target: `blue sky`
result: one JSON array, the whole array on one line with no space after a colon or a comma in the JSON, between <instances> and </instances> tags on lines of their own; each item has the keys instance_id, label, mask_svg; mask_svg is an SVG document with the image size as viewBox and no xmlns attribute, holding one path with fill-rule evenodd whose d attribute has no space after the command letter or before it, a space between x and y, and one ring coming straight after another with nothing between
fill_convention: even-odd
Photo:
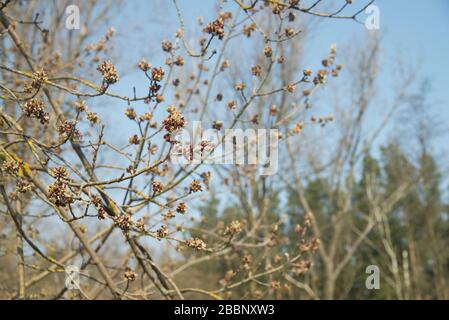
<instances>
[{"instance_id":1,"label":"blue sky","mask_svg":"<svg viewBox=\"0 0 449 320\"><path fill-rule=\"evenodd\" d=\"M446 139L449 132L449 96L446 77L449 73L449 1L445 0L411 1L403 0L376 0L375 4L380 8L380 29L376 31L369 31L362 25L349 20L321 19L310 40L309 57L304 57L305 67L317 62L316 56L321 57L328 52L330 44L337 43L339 49L351 46L364 46L364 38L373 32L378 34L382 40L382 70L384 74L378 89L387 96L393 96L393 86L394 74L391 70L395 69L399 56L416 71L421 79L429 78L432 88L429 100L433 108L428 112L439 119L444 135L435 140L435 150L439 156L447 157ZM145 88L145 80L137 71L124 74L122 70L136 69L135 65L143 55L155 65L163 63L160 52L160 41L167 38L173 39L173 35L179 26L172 0L125 1L119 12L121 19L112 19L110 24L117 29L118 52L123 52L118 69L123 74L122 79L112 90L123 94L132 95L132 87L137 84L137 88ZM198 16L202 16L206 22L214 19L219 0L178 0L187 27L196 23ZM116 133L118 139L125 139L136 129L123 124ZM108 110L103 109L102 115L113 122L117 117ZM355 0L352 6L358 8L367 1ZM336 0L323 0L324 5L335 4ZM107 100L111 103L121 105L120 112L127 106L122 102L117 103ZM364 20L366 14L360 14L359 19Z\"/></svg>"},{"instance_id":2,"label":"blue sky","mask_svg":"<svg viewBox=\"0 0 449 320\"><path fill-rule=\"evenodd\" d=\"M395 63L395 57L400 55L412 65L416 65L422 76L431 78L434 93L433 97L440 105L440 109L443 117L449 120L449 96L446 78L449 72L449 1L445 0L412 1L408 0L376 0L375 4L380 8L380 30L370 32L378 32L382 38L385 55L386 70L389 63ZM151 0L149 1L129 1L125 3L125 7L120 9L126 14L133 13L133 21L126 20L126 25L137 32L128 35L120 34L121 26L115 26L119 31L119 36L129 50L127 56L132 59L137 59L143 54L155 55L160 47L151 48L143 45L138 35L141 31L148 35L153 28L156 32L147 42L153 44L167 37L171 37L178 27L178 21L174 13L172 1L168 0ZM310 52L327 52L330 44L336 42L340 48L358 41L368 32L362 25L349 20L339 20L321 19L319 29L314 33L320 38L312 39L313 47ZM216 7L220 0L178 0L182 13L187 24L195 22L198 16L202 16L205 21L214 17ZM365 0L355 0L352 5L358 9ZM323 0L324 4L335 2L337 0ZM367 16L363 14L359 16L361 20Z\"/></svg>"}]
</instances>

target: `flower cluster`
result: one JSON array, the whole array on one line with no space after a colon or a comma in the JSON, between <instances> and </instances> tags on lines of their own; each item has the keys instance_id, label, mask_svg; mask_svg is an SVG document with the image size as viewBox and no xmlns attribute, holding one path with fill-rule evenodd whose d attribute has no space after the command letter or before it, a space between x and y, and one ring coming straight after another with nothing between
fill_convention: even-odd
<instances>
[{"instance_id":1,"label":"flower cluster","mask_svg":"<svg viewBox=\"0 0 449 320\"><path fill-rule=\"evenodd\" d=\"M174 61L174 64L177 66L183 66L185 63L185 61L183 57L179 56L178 55Z\"/></svg>"},{"instance_id":2,"label":"flower cluster","mask_svg":"<svg viewBox=\"0 0 449 320\"><path fill-rule=\"evenodd\" d=\"M162 50L166 52L171 52L173 48L173 44L169 41L168 40L164 40L163 42L162 40L161 46Z\"/></svg>"},{"instance_id":3,"label":"flower cluster","mask_svg":"<svg viewBox=\"0 0 449 320\"><path fill-rule=\"evenodd\" d=\"M137 275L136 273L129 268L127 268L127 269L124 273L123 275L125 279L125 280L130 281L134 281L136 279Z\"/></svg>"},{"instance_id":4,"label":"flower cluster","mask_svg":"<svg viewBox=\"0 0 449 320\"><path fill-rule=\"evenodd\" d=\"M35 89L39 89L42 85L44 83L48 80L48 78L47 74L44 70L40 70L33 73L32 78L31 87Z\"/></svg>"},{"instance_id":5,"label":"flower cluster","mask_svg":"<svg viewBox=\"0 0 449 320\"><path fill-rule=\"evenodd\" d=\"M224 59L224 61L222 63L220 67L220 71L224 71L225 70L231 66L231 64L229 60L230 59Z\"/></svg>"},{"instance_id":6,"label":"flower cluster","mask_svg":"<svg viewBox=\"0 0 449 320\"><path fill-rule=\"evenodd\" d=\"M84 112L88 110L88 106L86 105L85 101L75 101L77 102L73 102L73 105L77 112L82 113L80 112Z\"/></svg>"},{"instance_id":7,"label":"flower cluster","mask_svg":"<svg viewBox=\"0 0 449 320\"><path fill-rule=\"evenodd\" d=\"M182 213L183 214L187 211L187 207L185 203L184 202L180 202L177 206L176 210L178 213Z\"/></svg>"},{"instance_id":8,"label":"flower cluster","mask_svg":"<svg viewBox=\"0 0 449 320\"><path fill-rule=\"evenodd\" d=\"M94 124L98 124L101 120L98 114L94 112L90 111L88 111L86 115L87 120L93 125Z\"/></svg>"},{"instance_id":9,"label":"flower cluster","mask_svg":"<svg viewBox=\"0 0 449 320\"><path fill-rule=\"evenodd\" d=\"M163 69L159 67L160 68L153 68L151 74L152 81L153 80L159 82L163 80L165 73Z\"/></svg>"},{"instance_id":10,"label":"flower cluster","mask_svg":"<svg viewBox=\"0 0 449 320\"><path fill-rule=\"evenodd\" d=\"M220 40L223 39L224 35L225 35L224 26L224 19L221 17L220 17L215 20L207 24L203 31L213 36L217 36Z\"/></svg>"},{"instance_id":11,"label":"flower cluster","mask_svg":"<svg viewBox=\"0 0 449 320\"><path fill-rule=\"evenodd\" d=\"M200 175L202 179L204 184L208 187L210 182L210 180L212 175L210 171L206 171L206 172L201 173L201 175Z\"/></svg>"},{"instance_id":12,"label":"flower cluster","mask_svg":"<svg viewBox=\"0 0 449 320\"><path fill-rule=\"evenodd\" d=\"M229 226L227 226L224 232L224 234L229 236L233 236L241 232L242 230L242 223L239 221L235 220L231 222Z\"/></svg>"},{"instance_id":13,"label":"flower cluster","mask_svg":"<svg viewBox=\"0 0 449 320\"><path fill-rule=\"evenodd\" d=\"M32 189L32 185L27 181L23 179L19 179L17 182L16 187L16 191L20 193L25 193L31 190Z\"/></svg>"},{"instance_id":14,"label":"flower cluster","mask_svg":"<svg viewBox=\"0 0 449 320\"><path fill-rule=\"evenodd\" d=\"M167 226L163 225L158 229L157 228L156 235L158 239L164 238L168 236L168 230Z\"/></svg>"},{"instance_id":15,"label":"flower cluster","mask_svg":"<svg viewBox=\"0 0 449 320\"><path fill-rule=\"evenodd\" d=\"M136 111L132 108L127 108L125 112L125 115L131 120L135 120L136 116L137 116Z\"/></svg>"},{"instance_id":16,"label":"flower cluster","mask_svg":"<svg viewBox=\"0 0 449 320\"><path fill-rule=\"evenodd\" d=\"M305 261L301 260L297 262L296 262L291 265L291 269L293 273L297 276L306 272L309 270L312 264L311 261Z\"/></svg>"},{"instance_id":17,"label":"flower cluster","mask_svg":"<svg viewBox=\"0 0 449 320\"><path fill-rule=\"evenodd\" d=\"M290 134L294 135L297 134L301 133L303 129L304 125L304 122L303 121L299 121L292 127L294 128L290 129Z\"/></svg>"},{"instance_id":18,"label":"flower cluster","mask_svg":"<svg viewBox=\"0 0 449 320\"><path fill-rule=\"evenodd\" d=\"M186 121L185 119L179 111L174 107L170 107L166 110L169 112L169 116L163 121L164 128L169 132L171 133L178 129L182 128L186 125Z\"/></svg>"},{"instance_id":19,"label":"flower cluster","mask_svg":"<svg viewBox=\"0 0 449 320\"><path fill-rule=\"evenodd\" d=\"M155 100L159 103L163 101L164 100L162 95L158 94L159 90L161 89L161 85L158 83L163 80L165 73L163 69L159 67L160 68L152 68L151 73L150 79L151 81L149 88L149 94L148 99L155 98Z\"/></svg>"},{"instance_id":20,"label":"flower cluster","mask_svg":"<svg viewBox=\"0 0 449 320\"><path fill-rule=\"evenodd\" d=\"M137 134L133 134L135 135L130 136L128 140L131 145L139 145L140 141L140 139L138 135Z\"/></svg>"},{"instance_id":21,"label":"flower cluster","mask_svg":"<svg viewBox=\"0 0 449 320\"><path fill-rule=\"evenodd\" d=\"M266 46L263 51L263 52L265 56L265 57L270 58L272 57L273 51L271 47L267 46Z\"/></svg>"},{"instance_id":22,"label":"flower cluster","mask_svg":"<svg viewBox=\"0 0 449 320\"><path fill-rule=\"evenodd\" d=\"M273 14L281 14L285 7L285 5L280 3L271 3L271 9Z\"/></svg>"},{"instance_id":23,"label":"flower cluster","mask_svg":"<svg viewBox=\"0 0 449 320\"><path fill-rule=\"evenodd\" d=\"M317 75L314 77L313 82L316 85L320 84L324 84L326 81L327 76L328 72L326 69L321 69L317 71Z\"/></svg>"},{"instance_id":24,"label":"flower cluster","mask_svg":"<svg viewBox=\"0 0 449 320\"><path fill-rule=\"evenodd\" d=\"M35 118L40 120L41 124L45 124L49 122L49 113L45 112L44 109L44 104L41 100L35 99L34 98L29 101L28 101L21 106L22 110L22 111L25 115L26 116L30 118Z\"/></svg>"},{"instance_id":25,"label":"flower cluster","mask_svg":"<svg viewBox=\"0 0 449 320\"><path fill-rule=\"evenodd\" d=\"M98 219L102 220L105 219L107 213L102 203L101 198L97 195L95 195L91 197L91 202L97 210L98 214Z\"/></svg>"},{"instance_id":26,"label":"flower cluster","mask_svg":"<svg viewBox=\"0 0 449 320\"><path fill-rule=\"evenodd\" d=\"M81 135L80 131L76 128L76 122L74 121L68 120L64 120L58 125L57 130L59 135L62 140L64 140L74 137L72 138L80 139Z\"/></svg>"},{"instance_id":27,"label":"flower cluster","mask_svg":"<svg viewBox=\"0 0 449 320\"><path fill-rule=\"evenodd\" d=\"M331 47L329 57L322 60L322 65L327 69L321 69L317 71L317 75L314 77L313 82L315 85L322 84L326 82L326 78L329 73L329 71L330 70L332 76L337 77L342 69L342 65L337 65L334 69L330 69L331 67L334 63L336 55L336 46L334 43Z\"/></svg>"},{"instance_id":28,"label":"flower cluster","mask_svg":"<svg viewBox=\"0 0 449 320\"><path fill-rule=\"evenodd\" d=\"M255 22L254 22L249 25L244 25L242 29L243 35L244 33L247 37L251 37L252 32L256 30L257 28L257 26Z\"/></svg>"},{"instance_id":29,"label":"flower cluster","mask_svg":"<svg viewBox=\"0 0 449 320\"><path fill-rule=\"evenodd\" d=\"M151 65L146 59L142 58L142 59L139 63L138 65L139 69L145 72L148 71L151 67Z\"/></svg>"},{"instance_id":30,"label":"flower cluster","mask_svg":"<svg viewBox=\"0 0 449 320\"><path fill-rule=\"evenodd\" d=\"M153 115L154 114L150 111L145 113L140 116L139 117L139 121L143 122L144 121L150 121ZM154 123L150 123L150 126L154 127Z\"/></svg>"},{"instance_id":31,"label":"flower cluster","mask_svg":"<svg viewBox=\"0 0 449 320\"><path fill-rule=\"evenodd\" d=\"M201 251L206 249L206 243L202 240L198 238L193 238L186 240L185 243L187 246L196 250Z\"/></svg>"},{"instance_id":32,"label":"flower cluster","mask_svg":"<svg viewBox=\"0 0 449 320\"><path fill-rule=\"evenodd\" d=\"M65 167L57 167L55 168L50 170L50 173L56 180L61 181L63 180L68 181L70 178L70 176Z\"/></svg>"},{"instance_id":33,"label":"flower cluster","mask_svg":"<svg viewBox=\"0 0 449 320\"><path fill-rule=\"evenodd\" d=\"M312 122L317 122L323 127L328 123L333 121L334 120L334 116L333 115L330 115L326 116L320 116L317 120L316 118L312 116L311 119Z\"/></svg>"},{"instance_id":34,"label":"flower cluster","mask_svg":"<svg viewBox=\"0 0 449 320\"><path fill-rule=\"evenodd\" d=\"M290 38L294 36L295 34L295 30L292 28L286 28L285 31L285 36L288 38Z\"/></svg>"},{"instance_id":35,"label":"flower cluster","mask_svg":"<svg viewBox=\"0 0 449 320\"><path fill-rule=\"evenodd\" d=\"M318 248L320 244L320 240L316 238L314 238L309 241L302 239L299 245L299 247L300 251L304 253L307 252L315 252Z\"/></svg>"},{"instance_id":36,"label":"flower cluster","mask_svg":"<svg viewBox=\"0 0 449 320\"><path fill-rule=\"evenodd\" d=\"M228 105L228 108L232 110L236 108L236 106L237 106L235 101L233 100L229 102L228 101L227 107Z\"/></svg>"},{"instance_id":37,"label":"flower cluster","mask_svg":"<svg viewBox=\"0 0 449 320\"><path fill-rule=\"evenodd\" d=\"M20 167L20 163L14 159L13 158L9 158L9 159L4 160L1 167L2 171L8 172L12 174L16 174L19 171Z\"/></svg>"},{"instance_id":38,"label":"flower cluster","mask_svg":"<svg viewBox=\"0 0 449 320\"><path fill-rule=\"evenodd\" d=\"M176 212L172 210L168 210L163 216L164 216L164 220L166 221L174 218L175 216L176 218Z\"/></svg>"},{"instance_id":39,"label":"flower cluster","mask_svg":"<svg viewBox=\"0 0 449 320\"><path fill-rule=\"evenodd\" d=\"M119 76L117 71L115 67L112 63L112 62L108 60L106 61L105 61L97 67L97 70L102 74L104 83L108 84L112 84L116 83L119 79Z\"/></svg>"},{"instance_id":40,"label":"flower cluster","mask_svg":"<svg viewBox=\"0 0 449 320\"><path fill-rule=\"evenodd\" d=\"M194 180L190 183L189 188L189 193L193 193L202 191L202 187L200 181L196 180Z\"/></svg>"},{"instance_id":41,"label":"flower cluster","mask_svg":"<svg viewBox=\"0 0 449 320\"><path fill-rule=\"evenodd\" d=\"M123 214L114 217L114 221L115 225L116 225L126 233L129 232L130 228L131 228L132 224L131 216L128 214Z\"/></svg>"},{"instance_id":42,"label":"flower cluster","mask_svg":"<svg viewBox=\"0 0 449 320\"><path fill-rule=\"evenodd\" d=\"M242 82L238 83L235 85L235 90L238 91L243 91L243 89L247 86Z\"/></svg>"},{"instance_id":43,"label":"flower cluster","mask_svg":"<svg viewBox=\"0 0 449 320\"><path fill-rule=\"evenodd\" d=\"M164 187L164 185L160 182L155 180L155 181L152 182L152 189L154 194L158 194L162 192Z\"/></svg>"},{"instance_id":44,"label":"flower cluster","mask_svg":"<svg viewBox=\"0 0 449 320\"><path fill-rule=\"evenodd\" d=\"M242 266L241 266L243 271L245 272L249 272L251 270L252 256L249 254L245 254L242 259Z\"/></svg>"},{"instance_id":45,"label":"flower cluster","mask_svg":"<svg viewBox=\"0 0 449 320\"><path fill-rule=\"evenodd\" d=\"M255 77L259 77L261 74L261 70L262 70L260 65L256 65L252 67L251 70L252 75L257 76Z\"/></svg>"},{"instance_id":46,"label":"flower cluster","mask_svg":"<svg viewBox=\"0 0 449 320\"><path fill-rule=\"evenodd\" d=\"M67 190L67 185L62 178L56 178L56 181L49 185L47 189L48 197L49 200L54 204L59 207L65 207L70 204L74 203L75 200L71 192Z\"/></svg>"}]
</instances>

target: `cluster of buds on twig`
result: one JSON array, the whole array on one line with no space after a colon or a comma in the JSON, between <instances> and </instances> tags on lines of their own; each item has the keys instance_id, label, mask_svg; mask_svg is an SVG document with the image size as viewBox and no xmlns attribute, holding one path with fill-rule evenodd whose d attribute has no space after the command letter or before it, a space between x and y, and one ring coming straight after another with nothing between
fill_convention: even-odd
<instances>
[{"instance_id":1,"label":"cluster of buds on twig","mask_svg":"<svg viewBox=\"0 0 449 320\"><path fill-rule=\"evenodd\" d=\"M326 82L328 71L325 69L322 69L318 70L316 75L313 80L313 82L315 85L324 84Z\"/></svg>"},{"instance_id":2,"label":"cluster of buds on twig","mask_svg":"<svg viewBox=\"0 0 449 320\"><path fill-rule=\"evenodd\" d=\"M199 251L202 251L206 249L206 243L202 240L198 238L192 238L185 241L185 244L189 247Z\"/></svg>"},{"instance_id":3,"label":"cluster of buds on twig","mask_svg":"<svg viewBox=\"0 0 449 320\"><path fill-rule=\"evenodd\" d=\"M212 128L218 131L222 129L223 127L223 122L218 120L215 120L212 125Z\"/></svg>"},{"instance_id":4,"label":"cluster of buds on twig","mask_svg":"<svg viewBox=\"0 0 449 320\"><path fill-rule=\"evenodd\" d=\"M205 32L212 35L212 36L216 36L221 40L225 36L224 25L224 19L221 17L220 17L215 20L207 24L205 28L204 27L203 32Z\"/></svg>"},{"instance_id":5,"label":"cluster of buds on twig","mask_svg":"<svg viewBox=\"0 0 449 320\"><path fill-rule=\"evenodd\" d=\"M139 69L143 71L143 72L147 72L151 67L151 65L146 59L142 58L138 65Z\"/></svg>"},{"instance_id":6,"label":"cluster of buds on twig","mask_svg":"<svg viewBox=\"0 0 449 320\"><path fill-rule=\"evenodd\" d=\"M105 219L107 213L102 203L101 198L97 195L93 195L91 198L91 202L97 210L98 214L98 219L102 220Z\"/></svg>"},{"instance_id":7,"label":"cluster of buds on twig","mask_svg":"<svg viewBox=\"0 0 449 320\"><path fill-rule=\"evenodd\" d=\"M263 51L263 52L265 56L265 57L270 58L272 57L273 51L271 47L270 46L266 46Z\"/></svg>"},{"instance_id":8,"label":"cluster of buds on twig","mask_svg":"<svg viewBox=\"0 0 449 320\"><path fill-rule=\"evenodd\" d=\"M230 59L224 59L220 66L220 71L222 71L222 72L227 69L231 66L231 64L229 60Z\"/></svg>"},{"instance_id":9,"label":"cluster of buds on twig","mask_svg":"<svg viewBox=\"0 0 449 320\"><path fill-rule=\"evenodd\" d=\"M90 111L89 110L86 114L86 118L91 124L92 125L100 123L101 120L98 114L94 112Z\"/></svg>"},{"instance_id":10,"label":"cluster of buds on twig","mask_svg":"<svg viewBox=\"0 0 449 320\"><path fill-rule=\"evenodd\" d=\"M180 202L177 206L176 208L176 212L184 214L187 210L187 207L185 203L184 202Z\"/></svg>"},{"instance_id":11,"label":"cluster of buds on twig","mask_svg":"<svg viewBox=\"0 0 449 320\"><path fill-rule=\"evenodd\" d=\"M57 130L61 140L66 140L70 138L81 139L82 136L80 132L76 127L76 121L66 120L64 120L58 124Z\"/></svg>"},{"instance_id":12,"label":"cluster of buds on twig","mask_svg":"<svg viewBox=\"0 0 449 320\"><path fill-rule=\"evenodd\" d=\"M318 248L320 244L320 240L316 238L313 238L309 241L305 241L307 240L302 239L299 245L299 248L302 253L311 252L315 252Z\"/></svg>"},{"instance_id":13,"label":"cluster of buds on twig","mask_svg":"<svg viewBox=\"0 0 449 320\"><path fill-rule=\"evenodd\" d=\"M160 82L163 80L165 73L163 69L160 67L158 68L154 67L156 68L152 68L150 78L149 94L148 99L155 98L156 102L160 103L164 100L163 96L158 93L161 88Z\"/></svg>"},{"instance_id":14,"label":"cluster of buds on twig","mask_svg":"<svg viewBox=\"0 0 449 320\"><path fill-rule=\"evenodd\" d=\"M235 85L235 90L238 91L243 91L246 86L243 82L240 82Z\"/></svg>"},{"instance_id":15,"label":"cluster of buds on twig","mask_svg":"<svg viewBox=\"0 0 449 320\"><path fill-rule=\"evenodd\" d=\"M304 126L304 122L302 121L300 121L296 123L289 131L290 134L293 135L301 133L301 130L302 132Z\"/></svg>"},{"instance_id":16,"label":"cluster of buds on twig","mask_svg":"<svg viewBox=\"0 0 449 320\"><path fill-rule=\"evenodd\" d=\"M165 74L164 70L160 67L158 68L153 68L151 73L151 77L153 81L159 82L163 80Z\"/></svg>"},{"instance_id":17,"label":"cluster of buds on twig","mask_svg":"<svg viewBox=\"0 0 449 320\"><path fill-rule=\"evenodd\" d=\"M163 216L164 216L164 220L166 221L174 218L175 216L176 218L176 212L172 210L168 210Z\"/></svg>"},{"instance_id":18,"label":"cluster of buds on twig","mask_svg":"<svg viewBox=\"0 0 449 320\"><path fill-rule=\"evenodd\" d=\"M173 44L169 41L167 40L163 40L161 44L161 47L163 51L167 52L171 52L173 48Z\"/></svg>"},{"instance_id":19,"label":"cluster of buds on twig","mask_svg":"<svg viewBox=\"0 0 449 320\"><path fill-rule=\"evenodd\" d=\"M271 9L273 14L281 14L284 9L286 6L284 4L278 3L271 3Z\"/></svg>"},{"instance_id":20,"label":"cluster of buds on twig","mask_svg":"<svg viewBox=\"0 0 449 320\"><path fill-rule=\"evenodd\" d=\"M45 124L49 122L49 113L45 112L44 109L44 104L41 100L35 99L34 98L29 101L28 101L21 106L22 110L22 111L25 115L26 116L30 118L35 118L40 120L41 124Z\"/></svg>"},{"instance_id":21,"label":"cluster of buds on twig","mask_svg":"<svg viewBox=\"0 0 449 320\"><path fill-rule=\"evenodd\" d=\"M164 187L164 185L159 181L154 180L152 183L152 186L153 194L158 194L162 192Z\"/></svg>"},{"instance_id":22,"label":"cluster of buds on twig","mask_svg":"<svg viewBox=\"0 0 449 320\"><path fill-rule=\"evenodd\" d=\"M18 173L21 164L16 160L12 158L7 158L9 159L4 160L2 164L1 170L5 172L7 172L14 175Z\"/></svg>"},{"instance_id":23,"label":"cluster of buds on twig","mask_svg":"<svg viewBox=\"0 0 449 320\"><path fill-rule=\"evenodd\" d=\"M114 221L115 225L116 225L126 233L129 232L130 228L131 228L132 224L131 216L128 214L122 214L114 217Z\"/></svg>"},{"instance_id":24,"label":"cluster of buds on twig","mask_svg":"<svg viewBox=\"0 0 449 320\"><path fill-rule=\"evenodd\" d=\"M334 120L334 116L333 115L330 115L326 116L320 116L318 119L313 116L311 118L311 122L315 123L317 122L323 127L328 123L333 121Z\"/></svg>"},{"instance_id":25,"label":"cluster of buds on twig","mask_svg":"<svg viewBox=\"0 0 449 320\"><path fill-rule=\"evenodd\" d=\"M257 26L255 22L252 23L248 25L244 25L242 29L243 35L244 33L247 37L251 37L252 32L254 32L257 28Z\"/></svg>"},{"instance_id":26,"label":"cluster of buds on twig","mask_svg":"<svg viewBox=\"0 0 449 320\"><path fill-rule=\"evenodd\" d=\"M67 190L67 186L66 181L70 180L70 176L64 167L58 167L50 171L50 174L54 177L56 181L49 185L47 190L48 198L51 202L57 206L61 207L65 207L68 205L72 204L75 200L72 193Z\"/></svg>"},{"instance_id":27,"label":"cluster of buds on twig","mask_svg":"<svg viewBox=\"0 0 449 320\"><path fill-rule=\"evenodd\" d=\"M65 167L57 167L55 168L50 170L50 174L57 180L61 181L63 180L68 181L70 178L70 176Z\"/></svg>"},{"instance_id":28,"label":"cluster of buds on twig","mask_svg":"<svg viewBox=\"0 0 449 320\"><path fill-rule=\"evenodd\" d=\"M150 121L152 117L153 113L150 111L145 113L140 116L139 117L139 121L143 122L144 121ZM150 125L153 129L154 127L154 122L150 122Z\"/></svg>"},{"instance_id":29,"label":"cluster of buds on twig","mask_svg":"<svg viewBox=\"0 0 449 320\"><path fill-rule=\"evenodd\" d=\"M164 238L168 236L168 230L167 226L163 225L158 229L157 228L156 235L158 239Z\"/></svg>"},{"instance_id":30,"label":"cluster of buds on twig","mask_svg":"<svg viewBox=\"0 0 449 320\"><path fill-rule=\"evenodd\" d=\"M308 271L310 268L312 264L311 261L307 261L301 260L299 261L291 264L291 271L297 276L302 274Z\"/></svg>"},{"instance_id":31,"label":"cluster of buds on twig","mask_svg":"<svg viewBox=\"0 0 449 320\"><path fill-rule=\"evenodd\" d=\"M206 172L201 173L201 175L200 175L202 179L204 184L208 187L209 187L210 179L211 179L211 175L212 175L210 171L206 171Z\"/></svg>"},{"instance_id":32,"label":"cluster of buds on twig","mask_svg":"<svg viewBox=\"0 0 449 320\"><path fill-rule=\"evenodd\" d=\"M128 140L131 145L139 145L140 141L140 139L138 135L137 134L133 134L135 135L130 136Z\"/></svg>"},{"instance_id":33,"label":"cluster of buds on twig","mask_svg":"<svg viewBox=\"0 0 449 320\"><path fill-rule=\"evenodd\" d=\"M126 109L125 114L130 120L135 120L137 116L136 111L132 108L131 107Z\"/></svg>"},{"instance_id":34,"label":"cluster of buds on twig","mask_svg":"<svg viewBox=\"0 0 449 320\"><path fill-rule=\"evenodd\" d=\"M105 61L97 67L97 70L102 74L103 78L103 82L106 84L112 84L116 83L119 79L119 76L115 66L113 65L111 61L107 60L108 61Z\"/></svg>"},{"instance_id":35,"label":"cluster of buds on twig","mask_svg":"<svg viewBox=\"0 0 449 320\"><path fill-rule=\"evenodd\" d=\"M249 272L251 269L252 260L252 256L249 254L245 254L242 259L242 265L241 267L244 272Z\"/></svg>"},{"instance_id":36,"label":"cluster of buds on twig","mask_svg":"<svg viewBox=\"0 0 449 320\"><path fill-rule=\"evenodd\" d=\"M255 65L251 68L251 72L253 76L259 77L261 74L261 70L262 70L260 65Z\"/></svg>"},{"instance_id":37,"label":"cluster of buds on twig","mask_svg":"<svg viewBox=\"0 0 449 320\"><path fill-rule=\"evenodd\" d=\"M175 65L180 67L184 65L185 63L185 61L183 57L181 56L177 56L174 60L171 58L167 58L165 62L166 65L169 66ZM179 79L176 81L180 81ZM179 83L178 84L179 86Z\"/></svg>"},{"instance_id":38,"label":"cluster of buds on twig","mask_svg":"<svg viewBox=\"0 0 449 320\"><path fill-rule=\"evenodd\" d=\"M342 69L342 65L337 65L334 69L330 69L334 64L336 55L336 46L334 43L331 47L329 57L322 60L322 65L327 69L322 69L318 70L316 75L313 80L314 85L323 84L326 82L326 78L329 73L329 69L331 73L332 77L337 77Z\"/></svg>"},{"instance_id":39,"label":"cluster of buds on twig","mask_svg":"<svg viewBox=\"0 0 449 320\"><path fill-rule=\"evenodd\" d=\"M23 179L19 179L16 184L16 191L19 193L25 193L31 190L32 189L32 185L27 181Z\"/></svg>"},{"instance_id":40,"label":"cluster of buds on twig","mask_svg":"<svg viewBox=\"0 0 449 320\"><path fill-rule=\"evenodd\" d=\"M243 227L241 222L236 220L235 220L231 222L229 226L227 226L224 232L224 234L231 237L241 232Z\"/></svg>"},{"instance_id":41,"label":"cluster of buds on twig","mask_svg":"<svg viewBox=\"0 0 449 320\"><path fill-rule=\"evenodd\" d=\"M132 269L128 268L127 268L123 275L125 279L126 280L131 282L135 280L137 276L137 275Z\"/></svg>"},{"instance_id":42,"label":"cluster of buds on twig","mask_svg":"<svg viewBox=\"0 0 449 320\"><path fill-rule=\"evenodd\" d=\"M47 73L43 70L39 70L41 71L37 71L32 74L32 78L31 87L35 89L39 89L48 79Z\"/></svg>"},{"instance_id":43,"label":"cluster of buds on twig","mask_svg":"<svg viewBox=\"0 0 449 320\"><path fill-rule=\"evenodd\" d=\"M199 180L194 180L190 183L189 188L189 193L194 193L202 191L202 186Z\"/></svg>"},{"instance_id":44,"label":"cluster of buds on twig","mask_svg":"<svg viewBox=\"0 0 449 320\"><path fill-rule=\"evenodd\" d=\"M88 106L87 106L85 101L74 101L76 102L72 102L72 104L77 112L82 113L80 112L84 112L88 110Z\"/></svg>"},{"instance_id":45,"label":"cluster of buds on twig","mask_svg":"<svg viewBox=\"0 0 449 320\"><path fill-rule=\"evenodd\" d=\"M186 125L186 121L184 117L175 107L171 106L171 107L167 108L167 113L168 111L169 115L163 122L164 128L170 133L171 133L178 129L182 128Z\"/></svg>"}]
</instances>

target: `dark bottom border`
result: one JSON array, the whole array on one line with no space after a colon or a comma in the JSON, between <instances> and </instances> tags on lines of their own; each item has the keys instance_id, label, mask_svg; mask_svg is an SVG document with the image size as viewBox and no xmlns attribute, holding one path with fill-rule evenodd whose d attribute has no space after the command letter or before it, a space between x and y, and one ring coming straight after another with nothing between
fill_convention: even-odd
<instances>
[{"instance_id":1,"label":"dark bottom border","mask_svg":"<svg viewBox=\"0 0 449 320\"><path fill-rule=\"evenodd\" d=\"M3 315L19 316L23 313L31 313L34 318L46 320L53 317L61 320L66 318L93 319L98 316L102 319L111 314L114 319L137 319L141 320L152 319L225 319L305 319L309 320L322 319L323 316L328 317L367 319L382 319L396 315L401 319L408 316L428 318L438 314L446 314L449 309L449 301L267 301L243 301L239 300L213 301L187 301L4 301L0 302L0 306Z\"/></svg>"}]
</instances>

